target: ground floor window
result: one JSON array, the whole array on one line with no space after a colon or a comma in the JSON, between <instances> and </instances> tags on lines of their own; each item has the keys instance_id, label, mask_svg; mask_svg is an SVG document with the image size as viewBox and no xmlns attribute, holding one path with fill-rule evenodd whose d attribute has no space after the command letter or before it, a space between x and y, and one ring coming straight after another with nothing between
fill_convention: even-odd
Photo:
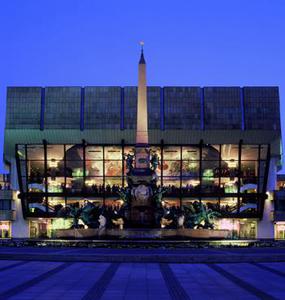
<instances>
[{"instance_id":1,"label":"ground floor window","mask_svg":"<svg viewBox=\"0 0 285 300\"><path fill-rule=\"evenodd\" d=\"M51 220L49 219L44 219L40 218L36 220L30 220L29 226L30 232L30 237L33 238L46 238L50 237L50 226Z\"/></svg>"},{"instance_id":2,"label":"ground floor window","mask_svg":"<svg viewBox=\"0 0 285 300\"><path fill-rule=\"evenodd\" d=\"M56 230L63 229L67 229L71 228L72 224L72 218L52 218L50 219L41 218L37 219L29 220L30 236L32 238L51 238L55 237L55 234Z\"/></svg>"},{"instance_id":3,"label":"ground floor window","mask_svg":"<svg viewBox=\"0 0 285 300\"><path fill-rule=\"evenodd\" d=\"M11 223L8 221L0 221L0 238L10 238L11 236Z\"/></svg>"},{"instance_id":4,"label":"ground floor window","mask_svg":"<svg viewBox=\"0 0 285 300\"><path fill-rule=\"evenodd\" d=\"M230 232L230 237L234 239L255 239L257 234L257 222L256 220L246 219L223 218L221 219L217 219L215 224L217 229L221 229L229 230Z\"/></svg>"},{"instance_id":5,"label":"ground floor window","mask_svg":"<svg viewBox=\"0 0 285 300\"><path fill-rule=\"evenodd\" d=\"M275 229L275 239L285 239L285 222L277 222L274 227Z\"/></svg>"}]
</instances>

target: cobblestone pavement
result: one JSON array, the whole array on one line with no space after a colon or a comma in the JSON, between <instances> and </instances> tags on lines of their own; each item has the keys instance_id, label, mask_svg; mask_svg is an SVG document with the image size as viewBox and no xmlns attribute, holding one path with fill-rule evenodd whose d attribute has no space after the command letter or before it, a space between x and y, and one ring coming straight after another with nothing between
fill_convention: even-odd
<instances>
[{"instance_id":1,"label":"cobblestone pavement","mask_svg":"<svg viewBox=\"0 0 285 300\"><path fill-rule=\"evenodd\" d=\"M39 299L44 300L51 299L118 300L122 299L131 300L158 299L158 300L175 299L179 300L190 299L285 299L285 262L269 263L185 264L149 263L116 263L76 262L50 262L3 260L0 263L0 299Z\"/></svg>"}]
</instances>

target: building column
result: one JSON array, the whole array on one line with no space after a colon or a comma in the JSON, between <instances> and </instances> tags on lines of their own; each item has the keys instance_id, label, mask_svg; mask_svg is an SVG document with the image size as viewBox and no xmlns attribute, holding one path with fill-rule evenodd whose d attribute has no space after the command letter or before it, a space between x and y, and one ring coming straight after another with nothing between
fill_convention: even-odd
<instances>
[{"instance_id":1,"label":"building column","mask_svg":"<svg viewBox=\"0 0 285 300\"><path fill-rule=\"evenodd\" d=\"M257 238L262 239L273 239L274 237L274 228L273 217L274 207L273 192L276 186L277 169L276 164L276 159L271 157L270 162L268 175L267 186L267 194L268 198L265 200L263 212L263 216L262 220L258 221L257 228Z\"/></svg>"},{"instance_id":2,"label":"building column","mask_svg":"<svg viewBox=\"0 0 285 300\"><path fill-rule=\"evenodd\" d=\"M274 239L274 231L273 214L274 208L273 193L269 192L268 193L268 197L265 201L264 205L263 218L257 222L257 238L260 239Z\"/></svg>"},{"instance_id":3,"label":"building column","mask_svg":"<svg viewBox=\"0 0 285 300\"><path fill-rule=\"evenodd\" d=\"M13 192L13 196L12 209L15 210L15 220L11 222L11 234L12 238L28 238L29 236L29 222L23 218L23 212L21 200L17 197L18 193L17 192ZM11 180L11 189L15 191L19 190L18 189L18 176L17 171L16 162L15 158L14 158L10 160L11 164L10 176Z\"/></svg>"}]
</instances>

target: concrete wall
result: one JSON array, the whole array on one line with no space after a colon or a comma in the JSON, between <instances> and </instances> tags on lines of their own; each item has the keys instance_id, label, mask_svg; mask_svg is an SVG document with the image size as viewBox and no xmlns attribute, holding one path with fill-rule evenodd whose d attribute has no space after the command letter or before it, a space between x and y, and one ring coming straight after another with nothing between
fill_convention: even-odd
<instances>
[{"instance_id":1,"label":"concrete wall","mask_svg":"<svg viewBox=\"0 0 285 300\"><path fill-rule=\"evenodd\" d=\"M28 221L23 218L23 215L21 201L20 199L15 199L14 204L14 208L16 211L16 220L12 222L11 235L14 238L25 238L29 237L29 226Z\"/></svg>"},{"instance_id":2,"label":"concrete wall","mask_svg":"<svg viewBox=\"0 0 285 300\"><path fill-rule=\"evenodd\" d=\"M274 208L273 193L268 193L268 199L265 200L265 202L263 216L262 220L259 221L257 225L257 238L260 239L273 239L274 237L274 231L273 214Z\"/></svg>"}]
</instances>

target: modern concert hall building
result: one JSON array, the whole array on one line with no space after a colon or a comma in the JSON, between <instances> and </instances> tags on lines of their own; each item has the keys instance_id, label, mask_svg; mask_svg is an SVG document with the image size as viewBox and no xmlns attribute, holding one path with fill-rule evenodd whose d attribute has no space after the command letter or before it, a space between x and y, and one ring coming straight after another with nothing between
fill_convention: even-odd
<instances>
[{"instance_id":1,"label":"modern concert hall building","mask_svg":"<svg viewBox=\"0 0 285 300\"><path fill-rule=\"evenodd\" d=\"M73 222L68 207L80 208L89 202L99 207L118 209L124 202L122 191L126 190L132 181L142 200L141 194L145 193L149 196L155 193L152 185L146 184L149 176L155 177L156 190L162 191L160 201L164 211L173 209L181 212L200 203L206 209L217 213L214 222L215 229L228 229L232 238L274 238L274 195L277 173L281 166L281 137L278 87L241 87L151 86L145 87L145 61L142 53L139 66L139 86L33 87L7 87L7 99L4 154L4 161L10 173L9 183L2 182L0 192L1 204L5 201L6 209L1 206L0 237L54 237L56 230L70 228ZM131 205L129 220L124 222L124 227L139 227L144 228L157 227L161 222L155 222L156 216L148 203L137 209Z\"/></svg>"}]
</instances>

